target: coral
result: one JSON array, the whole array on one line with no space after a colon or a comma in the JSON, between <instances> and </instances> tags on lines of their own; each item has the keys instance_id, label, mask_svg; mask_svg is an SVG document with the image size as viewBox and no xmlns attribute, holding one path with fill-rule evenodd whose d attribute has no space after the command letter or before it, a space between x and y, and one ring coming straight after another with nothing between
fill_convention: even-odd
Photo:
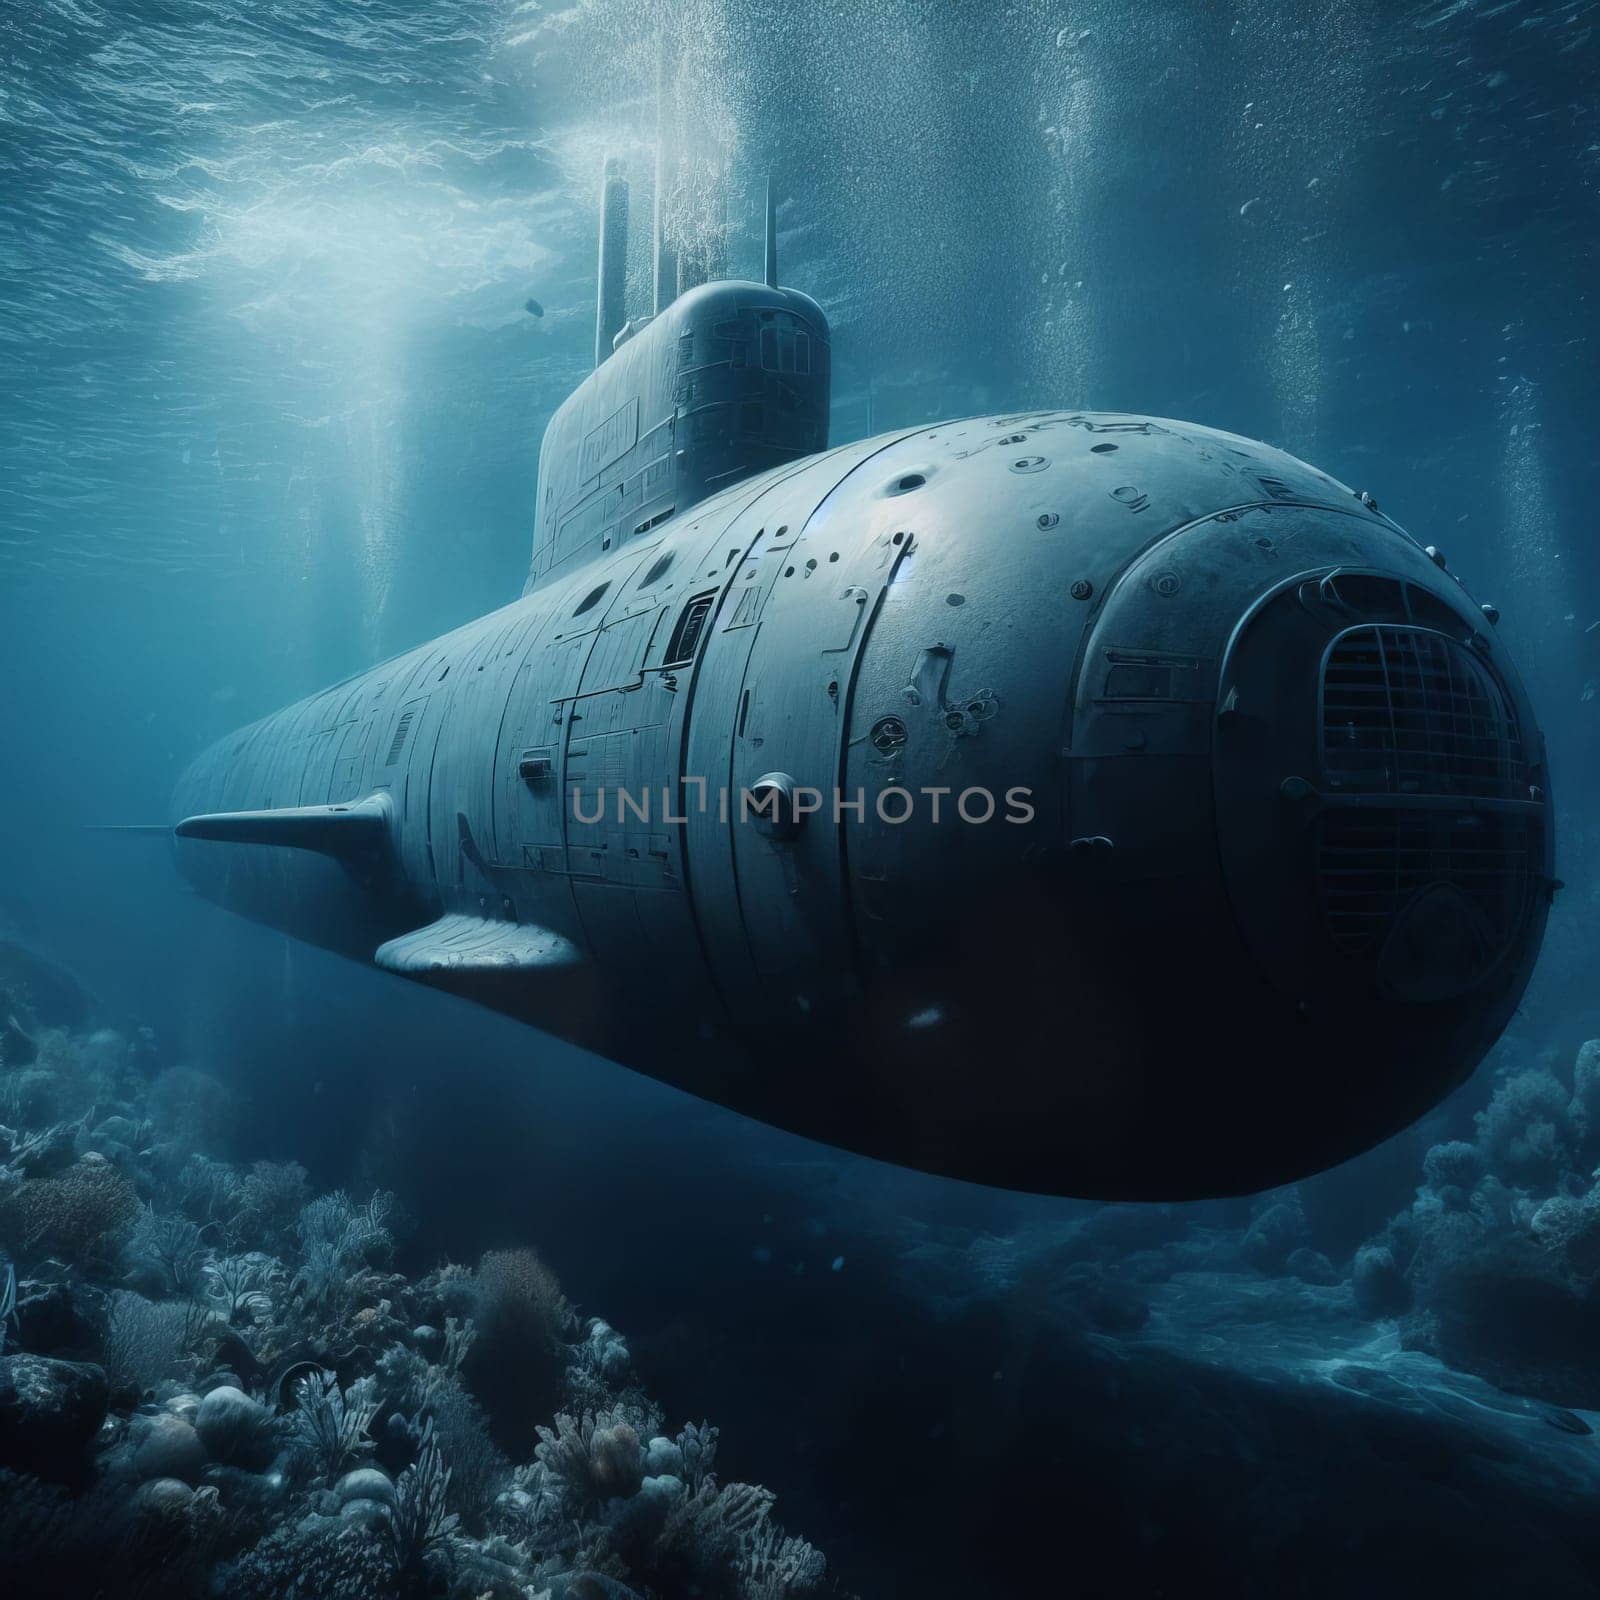
<instances>
[{"instance_id":1,"label":"coral","mask_svg":"<svg viewBox=\"0 0 1600 1600\"><path fill-rule=\"evenodd\" d=\"M297 1406L293 1416L293 1438L320 1476L332 1482L374 1448L367 1431L378 1409L376 1382L371 1377L358 1380L342 1391L334 1374L326 1372L302 1379L296 1387Z\"/></svg>"},{"instance_id":2,"label":"coral","mask_svg":"<svg viewBox=\"0 0 1600 1600\"><path fill-rule=\"evenodd\" d=\"M139 1513L153 1513L163 1518L179 1515L193 1503L193 1491L181 1478L158 1476L144 1481L134 1499L134 1506Z\"/></svg>"},{"instance_id":3,"label":"coral","mask_svg":"<svg viewBox=\"0 0 1600 1600\"><path fill-rule=\"evenodd\" d=\"M388 1258L393 1249L393 1238L386 1224L393 1208L393 1196L380 1190L365 1203L357 1206L342 1190L310 1202L300 1212L296 1227L303 1260L291 1286L309 1306L337 1313L346 1308L363 1269Z\"/></svg>"},{"instance_id":4,"label":"coral","mask_svg":"<svg viewBox=\"0 0 1600 1600\"><path fill-rule=\"evenodd\" d=\"M1484 1175L1486 1166L1484 1154L1474 1145L1465 1141L1456 1140L1432 1146L1424 1156L1424 1179L1426 1186L1437 1192L1454 1190L1468 1196Z\"/></svg>"},{"instance_id":5,"label":"coral","mask_svg":"<svg viewBox=\"0 0 1600 1600\"><path fill-rule=\"evenodd\" d=\"M342 1520L329 1520L304 1524L288 1524L274 1530L250 1550L218 1571L218 1592L233 1600L373 1600L391 1600L395 1590L392 1559L379 1535Z\"/></svg>"},{"instance_id":6,"label":"coral","mask_svg":"<svg viewBox=\"0 0 1600 1600\"><path fill-rule=\"evenodd\" d=\"M562 1512L558 1495L549 1487L545 1470L538 1462L517 1466L513 1471L511 1486L497 1499L491 1523L497 1533L529 1550L557 1550L571 1531L572 1525Z\"/></svg>"},{"instance_id":7,"label":"coral","mask_svg":"<svg viewBox=\"0 0 1600 1600\"><path fill-rule=\"evenodd\" d=\"M720 1430L703 1421L700 1425L687 1424L677 1437L676 1444L682 1468L679 1474L692 1494L698 1494L706 1481L712 1476L718 1445Z\"/></svg>"},{"instance_id":8,"label":"coral","mask_svg":"<svg viewBox=\"0 0 1600 1600\"><path fill-rule=\"evenodd\" d=\"M481 1334L488 1340L511 1333L559 1343L569 1328L572 1313L555 1276L532 1248L486 1252L480 1260L476 1275L477 1299L476 1316Z\"/></svg>"},{"instance_id":9,"label":"coral","mask_svg":"<svg viewBox=\"0 0 1600 1600\"><path fill-rule=\"evenodd\" d=\"M142 1395L164 1380L184 1374L207 1314L191 1301L153 1302L132 1291L116 1290L107 1299L102 1360L114 1392Z\"/></svg>"},{"instance_id":10,"label":"coral","mask_svg":"<svg viewBox=\"0 0 1600 1600\"><path fill-rule=\"evenodd\" d=\"M295 1162L281 1163L257 1160L239 1183L237 1189L236 1227L244 1237L261 1240L280 1248L287 1243L296 1220L311 1200L305 1168Z\"/></svg>"},{"instance_id":11,"label":"coral","mask_svg":"<svg viewBox=\"0 0 1600 1600\"><path fill-rule=\"evenodd\" d=\"M511 1475L511 1462L490 1438L483 1410L454 1377L441 1371L438 1379L430 1388L425 1403L441 1452L452 1468L450 1506L469 1526L479 1527Z\"/></svg>"},{"instance_id":12,"label":"coral","mask_svg":"<svg viewBox=\"0 0 1600 1600\"><path fill-rule=\"evenodd\" d=\"M1600 1274L1600 1184L1581 1196L1557 1195L1543 1203L1529 1220L1529 1231L1536 1240L1559 1259L1576 1281L1589 1288Z\"/></svg>"},{"instance_id":13,"label":"coral","mask_svg":"<svg viewBox=\"0 0 1600 1600\"><path fill-rule=\"evenodd\" d=\"M1305 1242L1307 1233L1305 1214L1297 1192L1291 1189L1268 1199L1247 1230L1240 1245L1240 1253L1247 1263L1266 1273L1275 1273L1282 1269L1290 1254Z\"/></svg>"},{"instance_id":14,"label":"coral","mask_svg":"<svg viewBox=\"0 0 1600 1600\"><path fill-rule=\"evenodd\" d=\"M1569 1115L1588 1143L1600 1138L1600 1038L1584 1042L1579 1051L1574 1066L1574 1092L1569 1107Z\"/></svg>"},{"instance_id":15,"label":"coral","mask_svg":"<svg viewBox=\"0 0 1600 1600\"><path fill-rule=\"evenodd\" d=\"M205 1486L188 1495L173 1494L169 1501L146 1496L135 1501L127 1550L130 1560L140 1563L149 1574L152 1592L161 1595L201 1594L217 1548L228 1528L216 1489Z\"/></svg>"},{"instance_id":16,"label":"coral","mask_svg":"<svg viewBox=\"0 0 1600 1600\"><path fill-rule=\"evenodd\" d=\"M545 1470L549 1484L572 1511L581 1511L609 1498L630 1495L638 1489L643 1477L643 1454L637 1430L615 1410L585 1415L577 1419L564 1413L557 1413L554 1428L539 1426L535 1457Z\"/></svg>"},{"instance_id":17,"label":"coral","mask_svg":"<svg viewBox=\"0 0 1600 1600\"><path fill-rule=\"evenodd\" d=\"M430 1322L436 1323L449 1317L470 1318L477 1312L478 1289L474 1270L459 1263L446 1262L418 1280L413 1287L418 1307L423 1307Z\"/></svg>"},{"instance_id":18,"label":"coral","mask_svg":"<svg viewBox=\"0 0 1600 1600\"><path fill-rule=\"evenodd\" d=\"M57 1175L77 1159L77 1125L66 1123L56 1123L47 1127L14 1135L10 1141L9 1168L21 1178L42 1178Z\"/></svg>"},{"instance_id":19,"label":"coral","mask_svg":"<svg viewBox=\"0 0 1600 1600\"><path fill-rule=\"evenodd\" d=\"M575 1365L579 1366L588 1380L604 1384L614 1384L624 1381L630 1369L631 1357L625 1340L604 1320L592 1317L587 1325L584 1339L578 1347L578 1359Z\"/></svg>"},{"instance_id":20,"label":"coral","mask_svg":"<svg viewBox=\"0 0 1600 1600\"><path fill-rule=\"evenodd\" d=\"M1402 1326L1403 1342L1432 1352L1453 1365L1482 1374L1501 1387L1561 1404L1588 1408L1600 1404L1600 1375L1593 1356L1600 1334L1600 1306L1575 1288L1554 1257L1526 1232L1459 1229L1433 1242L1426 1260L1412 1268L1417 1310Z\"/></svg>"},{"instance_id":21,"label":"coral","mask_svg":"<svg viewBox=\"0 0 1600 1600\"><path fill-rule=\"evenodd\" d=\"M198 1289L206 1254L199 1227L187 1218L177 1214L160 1214L148 1205L143 1208L123 1252L132 1269L148 1268L155 1276L163 1292L189 1294Z\"/></svg>"},{"instance_id":22,"label":"coral","mask_svg":"<svg viewBox=\"0 0 1600 1600\"><path fill-rule=\"evenodd\" d=\"M1387 1246L1368 1246L1358 1251L1354 1260L1352 1282L1357 1311L1363 1316L1373 1320L1399 1316L1412 1304L1410 1287L1396 1262L1392 1251Z\"/></svg>"},{"instance_id":23,"label":"coral","mask_svg":"<svg viewBox=\"0 0 1600 1600\"><path fill-rule=\"evenodd\" d=\"M1491 1169L1511 1184L1530 1189L1550 1188L1572 1164L1579 1134L1570 1115L1571 1095L1551 1072L1531 1068L1502 1080L1486 1109L1476 1115L1477 1143Z\"/></svg>"},{"instance_id":24,"label":"coral","mask_svg":"<svg viewBox=\"0 0 1600 1600\"><path fill-rule=\"evenodd\" d=\"M446 1317L440 1365L443 1370L453 1374L459 1374L476 1338L476 1327L469 1322L464 1323L453 1317Z\"/></svg>"},{"instance_id":25,"label":"coral","mask_svg":"<svg viewBox=\"0 0 1600 1600\"><path fill-rule=\"evenodd\" d=\"M71 1359L101 1359L104 1296L82 1281L73 1284L51 1277L18 1281L13 1316L17 1340L26 1350Z\"/></svg>"},{"instance_id":26,"label":"coral","mask_svg":"<svg viewBox=\"0 0 1600 1600\"><path fill-rule=\"evenodd\" d=\"M1571 1092L1549 1065L1504 1072L1475 1120L1475 1139L1435 1143L1423 1157L1423 1181L1413 1204L1355 1257L1351 1281L1357 1308L1366 1317L1400 1317L1402 1341L1510 1389L1566 1405L1600 1404L1600 1187L1582 1174L1595 1163L1596 1112L1600 1107L1600 1044L1589 1043L1578 1053Z\"/></svg>"},{"instance_id":27,"label":"coral","mask_svg":"<svg viewBox=\"0 0 1600 1600\"><path fill-rule=\"evenodd\" d=\"M195 1223L205 1236L227 1243L237 1238L236 1225L240 1214L242 1185L238 1175L226 1164L196 1153L189 1153L177 1169L175 1185L182 1212Z\"/></svg>"},{"instance_id":28,"label":"coral","mask_svg":"<svg viewBox=\"0 0 1600 1600\"><path fill-rule=\"evenodd\" d=\"M0 1114L9 1122L21 1122L33 1125L52 1122L63 1114L63 1105L58 1075L46 1066L7 1071L0 1081Z\"/></svg>"},{"instance_id":29,"label":"coral","mask_svg":"<svg viewBox=\"0 0 1600 1600\"><path fill-rule=\"evenodd\" d=\"M450 1553L451 1594L466 1600L552 1600L553 1591L549 1586L539 1588L529 1583L525 1552L505 1539L494 1538L480 1542L458 1539L452 1542ZM564 1587L563 1600L585 1600L575 1575L570 1575ZM626 1600L633 1592L618 1585L616 1600Z\"/></svg>"},{"instance_id":30,"label":"coral","mask_svg":"<svg viewBox=\"0 0 1600 1600\"><path fill-rule=\"evenodd\" d=\"M668 1511L657 1545L656 1559L667 1569L683 1572L696 1588L716 1593L732 1589L742 1554L759 1542L764 1544L774 1496L759 1486L735 1483L720 1487L709 1477L696 1493L679 1496Z\"/></svg>"},{"instance_id":31,"label":"coral","mask_svg":"<svg viewBox=\"0 0 1600 1600\"><path fill-rule=\"evenodd\" d=\"M696 1592L711 1600L775 1600L813 1588L824 1570L819 1553L774 1525L768 1491L715 1479L717 1430L703 1423L666 1438L660 1413L636 1386L627 1340L600 1317L579 1324L555 1277L531 1248L489 1252L475 1273L446 1264L413 1281L394 1271L394 1199L310 1194L304 1169L292 1163L231 1164L216 1152L237 1125L232 1097L210 1075L178 1069L150 1090L138 1048L109 1029L89 1036L36 1029L37 1062L0 1075L26 1116L0 1130L0 1229L26 1271L0 1259L0 1462L53 1472L73 1486L69 1495L0 1472L0 1549L29 1563L22 1576L7 1568L8 1593L262 1597L492 1596L494 1600L602 1600ZM102 1368L48 1357L94 1355ZM18 1326L27 1350L10 1353Z\"/></svg>"},{"instance_id":32,"label":"coral","mask_svg":"<svg viewBox=\"0 0 1600 1600\"><path fill-rule=\"evenodd\" d=\"M784 1535L767 1519L750 1537L745 1557L742 1589L746 1600L782 1600L786 1597L813 1591L821 1584L826 1572L826 1562L821 1552L801 1538Z\"/></svg>"},{"instance_id":33,"label":"coral","mask_svg":"<svg viewBox=\"0 0 1600 1600\"><path fill-rule=\"evenodd\" d=\"M204 1263L204 1300L228 1326L266 1322L271 1317L285 1274L281 1262L261 1252L248 1252L243 1254L226 1256Z\"/></svg>"},{"instance_id":34,"label":"coral","mask_svg":"<svg viewBox=\"0 0 1600 1600\"><path fill-rule=\"evenodd\" d=\"M1478 1185L1470 1197L1469 1208L1473 1216L1486 1228L1507 1228L1516 1225L1526 1201L1519 1194L1505 1185L1494 1174L1488 1174Z\"/></svg>"},{"instance_id":35,"label":"coral","mask_svg":"<svg viewBox=\"0 0 1600 1600\"><path fill-rule=\"evenodd\" d=\"M55 1256L81 1266L101 1266L115 1259L139 1212L138 1196L129 1181L101 1157L90 1157L68 1168L59 1177L29 1180L0 1202L0 1240L23 1260Z\"/></svg>"},{"instance_id":36,"label":"coral","mask_svg":"<svg viewBox=\"0 0 1600 1600\"><path fill-rule=\"evenodd\" d=\"M447 1506L451 1476L430 1424L425 1430L417 1461L403 1473L395 1488L395 1503L384 1530L394 1569L403 1583L416 1583L424 1574L432 1556L447 1542L460 1520Z\"/></svg>"},{"instance_id":37,"label":"coral","mask_svg":"<svg viewBox=\"0 0 1600 1600\"><path fill-rule=\"evenodd\" d=\"M498 1443L511 1450L532 1436L535 1424L552 1413L559 1400L566 1357L563 1341L571 1329L572 1313L554 1275L533 1249L492 1251L482 1256L476 1275L473 1311L477 1337L462 1366L463 1376L488 1413Z\"/></svg>"},{"instance_id":38,"label":"coral","mask_svg":"<svg viewBox=\"0 0 1600 1600\"><path fill-rule=\"evenodd\" d=\"M427 1404L437 1386L450 1375L447 1369L431 1364L421 1352L403 1343L395 1342L378 1357L374 1372L381 1412L396 1412L407 1418L418 1416Z\"/></svg>"}]
</instances>

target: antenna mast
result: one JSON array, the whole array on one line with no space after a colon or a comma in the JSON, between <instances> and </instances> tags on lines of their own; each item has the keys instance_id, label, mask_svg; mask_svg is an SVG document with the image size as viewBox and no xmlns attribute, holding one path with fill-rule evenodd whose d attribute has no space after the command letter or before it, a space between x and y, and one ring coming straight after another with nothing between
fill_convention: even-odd
<instances>
[{"instance_id":1,"label":"antenna mast","mask_svg":"<svg viewBox=\"0 0 1600 1600\"><path fill-rule=\"evenodd\" d=\"M658 44L656 88L657 110L656 151L653 211L653 311L657 315L666 310L676 296L678 272L676 254L666 237L667 196L676 172L671 123L667 109L666 43L664 37Z\"/></svg>"},{"instance_id":2,"label":"antenna mast","mask_svg":"<svg viewBox=\"0 0 1600 1600\"><path fill-rule=\"evenodd\" d=\"M768 288L778 288L778 256L775 199L770 173L766 181L764 240L764 282Z\"/></svg>"},{"instance_id":3,"label":"antenna mast","mask_svg":"<svg viewBox=\"0 0 1600 1600\"><path fill-rule=\"evenodd\" d=\"M626 321L625 299L629 190L618 157L606 157L603 166L597 282L597 303L594 365L599 367L611 353L614 338Z\"/></svg>"}]
</instances>

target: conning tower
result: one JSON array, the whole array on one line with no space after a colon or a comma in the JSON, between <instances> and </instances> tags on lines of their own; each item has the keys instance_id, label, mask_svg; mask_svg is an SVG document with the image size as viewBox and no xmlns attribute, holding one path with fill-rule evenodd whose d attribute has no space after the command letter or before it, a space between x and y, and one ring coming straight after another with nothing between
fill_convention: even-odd
<instances>
[{"instance_id":1,"label":"conning tower","mask_svg":"<svg viewBox=\"0 0 1600 1600\"><path fill-rule=\"evenodd\" d=\"M685 282L685 252L672 250L663 241L665 165L658 163L652 258L657 302L654 315L626 318L625 273L629 208L627 183L616 160L608 158L603 171L597 280L596 369L558 409L548 426L541 446L532 559L525 592L645 533L743 478L826 449L830 392L829 324L820 306L806 294L778 286L775 206L767 188L763 283L733 280ZM675 286L670 299L664 289L668 266Z\"/></svg>"}]
</instances>

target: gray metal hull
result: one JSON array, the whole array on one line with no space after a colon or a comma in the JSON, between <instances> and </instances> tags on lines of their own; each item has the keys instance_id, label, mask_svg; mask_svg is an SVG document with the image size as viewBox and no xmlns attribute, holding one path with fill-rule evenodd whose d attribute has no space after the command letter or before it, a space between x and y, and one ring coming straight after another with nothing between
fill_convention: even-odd
<instances>
[{"instance_id":1,"label":"gray metal hull","mask_svg":"<svg viewBox=\"0 0 1600 1600\"><path fill-rule=\"evenodd\" d=\"M1500 1031L1525 986L1543 929L1551 850L1549 789L1533 713L1482 612L1419 546L1345 486L1266 446L1164 419L1058 412L963 421L849 445L745 481L473 624L238 732L195 761L175 796L178 816L370 804L361 842L342 814L281 845L217 828L180 830L181 865L201 891L238 912L503 1011L684 1089L798 1132L897 1162L1007 1187L1086 1196L1175 1197L1248 1191L1329 1165L1398 1130L1465 1077ZM1500 732L1410 766L1342 755L1406 742L1407 701L1384 726L1328 711L1330 686L1369 645L1439 661ZM823 795L823 808L786 831L740 817L739 794L775 772Z\"/></svg>"}]
</instances>

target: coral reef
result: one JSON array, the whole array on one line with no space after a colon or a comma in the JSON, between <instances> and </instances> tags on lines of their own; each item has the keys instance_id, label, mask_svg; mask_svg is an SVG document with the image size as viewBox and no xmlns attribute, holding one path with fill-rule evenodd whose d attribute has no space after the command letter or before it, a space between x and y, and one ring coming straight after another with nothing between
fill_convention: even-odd
<instances>
[{"instance_id":1,"label":"coral reef","mask_svg":"<svg viewBox=\"0 0 1600 1600\"><path fill-rule=\"evenodd\" d=\"M1129 1571L1100 1593L1214 1586L1255 1538L1302 1572L1307 1538L1330 1577L1307 1593L1363 1593L1364 1573L1390 1551L1393 1506L1426 1501L1432 1528L1466 1536L1454 1592L1593 1593L1591 1428L1600 1382L1600 1043L1537 1057L1513 1040L1470 1089L1419 1127L1348 1167L1256 1198L1180 1207L1014 1203L1009 1214L901 1213L868 1191L865 1167L819 1163L768 1181L773 1197L686 1329L643 1330L648 1368L678 1406L733 1365L703 1354L742 1315L746 1368L761 1366L763 1431L792 1434L820 1491L805 1518L829 1517L831 1551L886 1593L1024 1593L1044 1537ZM770 1492L724 1471L717 1428L664 1413L639 1384L628 1340L606 1321L579 1313L533 1248L495 1248L470 1265L422 1260L398 1204L383 1190L318 1192L294 1163L222 1159L243 1120L213 1077L167 1068L149 1040L10 1003L29 1044L0 1069L0 1548L10 1593L383 1597L432 1595L559 1600L766 1600L830 1590L822 1554L778 1525ZM717 1406L747 1416L753 1408L734 1386ZM1021 1518L1049 1534L1001 1536Z\"/></svg>"},{"instance_id":2,"label":"coral reef","mask_svg":"<svg viewBox=\"0 0 1600 1600\"><path fill-rule=\"evenodd\" d=\"M1487 1103L1474 1117L1474 1138L1444 1141L1427 1150L1416 1198L1356 1256L1354 1285L1359 1308L1370 1317L1396 1317L1404 1347L1430 1352L1456 1368L1477 1373L1508 1390L1566 1406L1600 1408L1600 1041L1587 1042L1568 1071L1557 1058L1501 1070Z\"/></svg>"},{"instance_id":3,"label":"coral reef","mask_svg":"<svg viewBox=\"0 0 1600 1600\"><path fill-rule=\"evenodd\" d=\"M1137 1208L1111 1206L1004 1238L973 1236L959 1252L930 1238L900 1251L899 1270L920 1296L954 1316L966 1304L998 1292L1020 1320L1046 1307L1059 1325L1128 1339L1146 1327L1156 1286L1211 1294L1218 1279L1234 1278L1233 1296L1247 1295L1240 1273L1277 1286L1259 1314L1283 1324L1350 1315L1391 1326L1399 1347L1558 1408L1600 1409L1600 1040L1591 1040L1566 1062L1555 1051L1533 1061L1513 1044L1477 1083L1478 1110L1466 1095L1431 1118L1435 1143L1419 1128L1346 1167L1253 1199L1243 1214L1228 1204ZM1387 1220L1349 1236L1338 1202L1353 1193L1383 1199ZM1393 1209L1408 1188L1410 1203Z\"/></svg>"},{"instance_id":4,"label":"coral reef","mask_svg":"<svg viewBox=\"0 0 1600 1600\"><path fill-rule=\"evenodd\" d=\"M717 1429L691 1423L673 1435L636 1381L626 1341L605 1321L580 1318L533 1249L493 1250L473 1269L449 1263L412 1276L397 1269L400 1224L391 1194L313 1193L300 1166L218 1159L242 1119L223 1083L188 1067L158 1071L153 1041L90 1028L92 1004L72 981L13 949L0 970L34 976L0 1001L0 1447L0 1548L9 1594L204 1595L366 1600L425 1595L553 1600L699 1595L711 1600L779 1600L827 1586L823 1555L776 1524L769 1491L716 1476Z\"/></svg>"}]
</instances>

